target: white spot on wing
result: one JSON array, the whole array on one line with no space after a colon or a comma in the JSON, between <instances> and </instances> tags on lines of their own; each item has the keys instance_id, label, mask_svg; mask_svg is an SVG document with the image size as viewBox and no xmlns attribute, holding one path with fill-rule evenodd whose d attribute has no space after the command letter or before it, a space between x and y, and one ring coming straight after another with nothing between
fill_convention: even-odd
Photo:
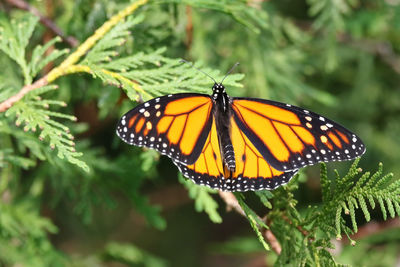
<instances>
[{"instance_id":1,"label":"white spot on wing","mask_svg":"<svg viewBox=\"0 0 400 267\"><path fill-rule=\"evenodd\" d=\"M320 128L321 130L325 131L329 128L325 125L321 125Z\"/></svg>"}]
</instances>

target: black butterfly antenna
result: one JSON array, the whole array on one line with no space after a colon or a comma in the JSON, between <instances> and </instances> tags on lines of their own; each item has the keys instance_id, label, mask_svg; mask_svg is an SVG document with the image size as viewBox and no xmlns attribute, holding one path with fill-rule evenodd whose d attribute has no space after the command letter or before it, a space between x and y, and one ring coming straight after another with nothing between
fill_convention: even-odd
<instances>
[{"instance_id":1,"label":"black butterfly antenna","mask_svg":"<svg viewBox=\"0 0 400 267\"><path fill-rule=\"evenodd\" d=\"M239 62L236 62L232 67L227 73L220 83L221 85L227 76L228 78L228 76L239 64Z\"/></svg>"},{"instance_id":2,"label":"black butterfly antenna","mask_svg":"<svg viewBox=\"0 0 400 267\"><path fill-rule=\"evenodd\" d=\"M188 61L183 59L181 59L180 62L182 63L186 63L190 64L191 67L195 69L204 74L213 80L215 84L217 84L216 80L208 74L198 68L194 66L194 63Z\"/></svg>"}]
</instances>

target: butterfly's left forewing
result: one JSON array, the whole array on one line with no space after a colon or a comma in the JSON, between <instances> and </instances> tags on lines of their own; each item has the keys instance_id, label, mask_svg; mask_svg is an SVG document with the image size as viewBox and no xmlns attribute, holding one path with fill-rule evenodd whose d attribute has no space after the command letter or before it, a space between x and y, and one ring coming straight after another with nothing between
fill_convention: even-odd
<instances>
[{"instance_id":1,"label":"butterfly's left forewing","mask_svg":"<svg viewBox=\"0 0 400 267\"><path fill-rule=\"evenodd\" d=\"M347 160L353 159L362 155L365 151L365 147L360 139L354 134L345 128L338 124L313 112L286 104L267 100L244 98L233 98L232 106L234 119L238 126L268 163L278 170L284 171L295 170L304 166L313 164L324 161Z\"/></svg>"},{"instance_id":2,"label":"butterfly's left forewing","mask_svg":"<svg viewBox=\"0 0 400 267\"><path fill-rule=\"evenodd\" d=\"M117 126L117 135L124 141L129 144L139 146L144 146L155 149L173 159L184 164L191 164L195 162L202 151L205 142L211 128L213 104L211 99L208 95L183 93L159 97L139 105L125 114L120 120Z\"/></svg>"}]
</instances>

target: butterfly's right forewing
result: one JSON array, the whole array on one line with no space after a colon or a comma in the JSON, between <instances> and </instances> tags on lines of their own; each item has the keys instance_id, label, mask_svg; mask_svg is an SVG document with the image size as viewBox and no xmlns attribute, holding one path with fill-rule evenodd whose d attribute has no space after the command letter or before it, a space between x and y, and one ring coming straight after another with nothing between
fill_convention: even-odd
<instances>
[{"instance_id":1,"label":"butterfly's right forewing","mask_svg":"<svg viewBox=\"0 0 400 267\"><path fill-rule=\"evenodd\" d=\"M212 123L212 117L213 103L209 95L186 93L180 93L156 98L139 105L125 114L120 120L117 126L117 135L125 142L132 145L149 147L154 149L178 162L185 164L193 164L198 158L203 148L210 131Z\"/></svg>"}]
</instances>

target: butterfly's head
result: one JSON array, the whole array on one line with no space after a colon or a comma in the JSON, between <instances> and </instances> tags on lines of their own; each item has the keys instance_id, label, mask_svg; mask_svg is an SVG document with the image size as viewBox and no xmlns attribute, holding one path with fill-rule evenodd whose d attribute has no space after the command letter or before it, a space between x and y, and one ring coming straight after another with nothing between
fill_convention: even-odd
<instances>
[{"instance_id":1,"label":"butterfly's head","mask_svg":"<svg viewBox=\"0 0 400 267\"><path fill-rule=\"evenodd\" d=\"M212 88L214 94L215 93L219 94L221 93L225 93L225 88L223 84L221 83L215 83Z\"/></svg>"}]
</instances>

